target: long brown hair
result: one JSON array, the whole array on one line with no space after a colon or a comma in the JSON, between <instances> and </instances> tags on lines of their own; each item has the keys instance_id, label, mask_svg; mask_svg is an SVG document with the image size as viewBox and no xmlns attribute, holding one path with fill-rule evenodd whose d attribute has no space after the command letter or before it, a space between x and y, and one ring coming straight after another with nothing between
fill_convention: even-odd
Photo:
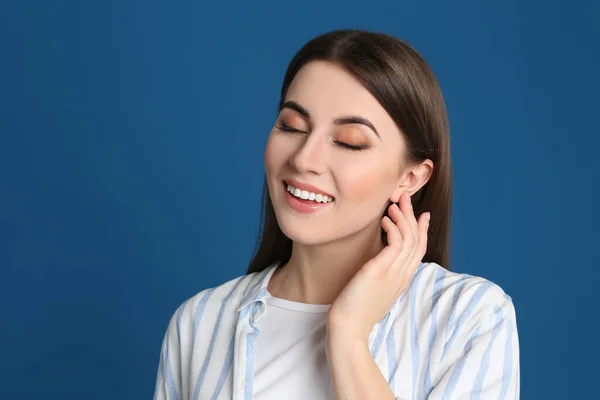
<instances>
[{"instance_id":1,"label":"long brown hair","mask_svg":"<svg viewBox=\"0 0 600 400\"><path fill-rule=\"evenodd\" d=\"M328 32L311 40L302 47L290 62L283 81L279 108L283 104L290 84L301 67L311 61L318 60L331 62L343 67L360 81L380 103L404 134L407 145L407 161L417 164L429 158L435 165L429 181L411 198L416 217L427 211L432 214L428 235L428 247L423 261L436 263L450 270L449 262L452 186L449 128L445 103L438 83L432 71L420 54L404 41L386 34L348 29ZM291 257L292 241L281 231L274 212L265 178L262 197L261 222L255 253L246 273L258 272L275 263L286 264ZM382 240L386 244L386 239L382 229Z\"/></svg>"}]
</instances>

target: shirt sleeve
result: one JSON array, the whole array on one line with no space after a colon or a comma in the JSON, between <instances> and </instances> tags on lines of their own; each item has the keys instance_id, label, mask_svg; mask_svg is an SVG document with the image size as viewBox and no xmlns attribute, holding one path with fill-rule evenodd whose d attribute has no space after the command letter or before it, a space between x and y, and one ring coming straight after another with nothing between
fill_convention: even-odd
<instances>
[{"instance_id":1,"label":"shirt sleeve","mask_svg":"<svg viewBox=\"0 0 600 400\"><path fill-rule=\"evenodd\" d=\"M466 334L466 340L462 352L453 352L455 358L445 365L451 365L443 374L441 379L428 396L428 400L435 400L448 399L454 400L473 399L519 399L520 391L519 345L517 331L515 310L512 301L509 296L505 295L500 303L495 304L479 324L473 324L474 328Z\"/></svg>"},{"instance_id":2,"label":"shirt sleeve","mask_svg":"<svg viewBox=\"0 0 600 400\"><path fill-rule=\"evenodd\" d=\"M170 322L163 339L160 355L155 387L154 400L182 400L181 373L181 358L179 334L177 323L176 315L173 315Z\"/></svg>"}]
</instances>

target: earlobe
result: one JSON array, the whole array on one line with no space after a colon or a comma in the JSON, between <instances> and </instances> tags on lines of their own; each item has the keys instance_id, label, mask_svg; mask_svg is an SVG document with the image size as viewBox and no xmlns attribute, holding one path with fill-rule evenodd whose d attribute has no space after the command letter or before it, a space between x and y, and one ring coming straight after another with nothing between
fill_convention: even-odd
<instances>
[{"instance_id":1,"label":"earlobe","mask_svg":"<svg viewBox=\"0 0 600 400\"><path fill-rule=\"evenodd\" d=\"M390 197L390 199L389 199L391 203L399 203L400 199L400 198L406 191L406 189L404 185L398 185Z\"/></svg>"}]
</instances>

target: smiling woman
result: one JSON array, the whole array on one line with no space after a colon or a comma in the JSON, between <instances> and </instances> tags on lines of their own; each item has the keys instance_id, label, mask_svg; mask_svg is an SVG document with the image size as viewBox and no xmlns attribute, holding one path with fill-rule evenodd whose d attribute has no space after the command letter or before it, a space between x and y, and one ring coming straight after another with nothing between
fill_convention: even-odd
<instances>
[{"instance_id":1,"label":"smiling woman","mask_svg":"<svg viewBox=\"0 0 600 400\"><path fill-rule=\"evenodd\" d=\"M265 180L261 230L257 250L246 274L215 288L203 290L180 306L171 320L163 342L154 398L159 399L452 399L480 398L511 399L519 397L519 349L515 313L511 299L501 288L484 278L449 272L449 242L452 183L449 130L444 102L438 83L422 57L405 42L385 34L354 30L337 30L310 40L291 61L283 82L278 115L269 136L264 154Z\"/></svg>"}]
</instances>

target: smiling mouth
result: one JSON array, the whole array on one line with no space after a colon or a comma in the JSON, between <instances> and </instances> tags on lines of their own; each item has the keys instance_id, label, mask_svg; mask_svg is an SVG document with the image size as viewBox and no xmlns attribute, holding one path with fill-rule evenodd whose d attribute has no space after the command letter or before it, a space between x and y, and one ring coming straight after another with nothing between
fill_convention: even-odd
<instances>
[{"instance_id":1,"label":"smiling mouth","mask_svg":"<svg viewBox=\"0 0 600 400\"><path fill-rule=\"evenodd\" d=\"M312 203L332 203L335 199L331 196L324 195L320 193L303 190L295 187L284 181L282 182L284 189L297 199Z\"/></svg>"}]
</instances>

